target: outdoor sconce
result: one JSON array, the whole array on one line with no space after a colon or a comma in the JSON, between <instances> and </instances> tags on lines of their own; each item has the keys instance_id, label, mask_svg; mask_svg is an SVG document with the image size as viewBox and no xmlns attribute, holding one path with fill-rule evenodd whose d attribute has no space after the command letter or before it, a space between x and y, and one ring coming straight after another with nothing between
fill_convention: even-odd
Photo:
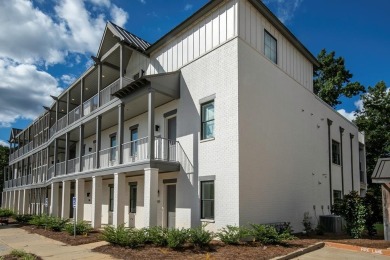
<instances>
[{"instance_id":1,"label":"outdoor sconce","mask_svg":"<svg viewBox=\"0 0 390 260\"><path fill-rule=\"evenodd\" d=\"M158 132L160 128L160 126L159 125L155 125L155 131L157 131Z\"/></svg>"},{"instance_id":2,"label":"outdoor sconce","mask_svg":"<svg viewBox=\"0 0 390 260\"><path fill-rule=\"evenodd\" d=\"M90 197L90 193L88 191L87 196L88 197Z\"/></svg>"},{"instance_id":3,"label":"outdoor sconce","mask_svg":"<svg viewBox=\"0 0 390 260\"><path fill-rule=\"evenodd\" d=\"M92 152L92 148L90 146L89 148L89 152Z\"/></svg>"},{"instance_id":4,"label":"outdoor sconce","mask_svg":"<svg viewBox=\"0 0 390 260\"><path fill-rule=\"evenodd\" d=\"M160 191L158 189L158 198L160 195Z\"/></svg>"}]
</instances>

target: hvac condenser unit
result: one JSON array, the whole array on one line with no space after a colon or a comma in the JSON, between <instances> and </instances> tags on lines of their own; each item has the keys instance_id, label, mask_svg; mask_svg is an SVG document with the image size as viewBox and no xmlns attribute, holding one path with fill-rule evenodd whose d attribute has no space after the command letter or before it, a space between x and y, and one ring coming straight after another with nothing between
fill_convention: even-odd
<instances>
[{"instance_id":1,"label":"hvac condenser unit","mask_svg":"<svg viewBox=\"0 0 390 260\"><path fill-rule=\"evenodd\" d=\"M342 217L335 215L323 215L325 216L320 216L320 224L324 227L325 231L325 232L336 233L341 233L343 228L343 221Z\"/></svg>"}]
</instances>

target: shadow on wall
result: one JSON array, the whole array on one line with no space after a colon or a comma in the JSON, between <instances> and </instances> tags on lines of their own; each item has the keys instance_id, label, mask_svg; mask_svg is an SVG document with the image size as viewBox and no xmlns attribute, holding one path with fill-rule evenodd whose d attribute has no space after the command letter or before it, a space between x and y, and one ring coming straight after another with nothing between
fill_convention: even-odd
<instances>
[{"instance_id":1,"label":"shadow on wall","mask_svg":"<svg viewBox=\"0 0 390 260\"><path fill-rule=\"evenodd\" d=\"M177 204L177 208L186 209L190 210L191 223L187 223L194 227L200 225L200 214L199 205L198 184L198 153L200 121L200 116L196 106L185 81L182 75L180 75L180 98L182 102L179 103L178 112L178 120L177 137L183 140L183 151L188 152L192 145L193 152L192 159L190 154L189 159L192 163L192 167L185 167L181 167L179 178L180 188L178 185L179 193L184 195L178 198ZM192 168L192 172L188 169ZM193 140L190 140L191 136Z\"/></svg>"}]
</instances>

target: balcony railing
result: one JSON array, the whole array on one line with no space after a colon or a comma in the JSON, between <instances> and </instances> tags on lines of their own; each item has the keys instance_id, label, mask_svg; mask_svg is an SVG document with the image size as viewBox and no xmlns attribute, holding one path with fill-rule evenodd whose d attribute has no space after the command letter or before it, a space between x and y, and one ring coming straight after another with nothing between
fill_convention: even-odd
<instances>
[{"instance_id":1,"label":"balcony railing","mask_svg":"<svg viewBox=\"0 0 390 260\"><path fill-rule=\"evenodd\" d=\"M100 168L104 168L109 167L116 165L117 165L118 158L117 147L113 147L109 148L101 150L99 154L100 158Z\"/></svg>"},{"instance_id":2,"label":"balcony railing","mask_svg":"<svg viewBox=\"0 0 390 260\"><path fill-rule=\"evenodd\" d=\"M66 115L64 116L58 120L57 125L57 131L59 131L63 129L67 126L67 117Z\"/></svg>"},{"instance_id":3,"label":"balcony railing","mask_svg":"<svg viewBox=\"0 0 390 260\"><path fill-rule=\"evenodd\" d=\"M90 154L82 156L82 161L83 171L86 171L91 170L95 168L94 166L95 162L95 154L97 153L90 153Z\"/></svg>"},{"instance_id":4,"label":"balcony railing","mask_svg":"<svg viewBox=\"0 0 390 260\"><path fill-rule=\"evenodd\" d=\"M33 150L33 142L32 141L28 144L29 148L29 151Z\"/></svg>"},{"instance_id":5,"label":"balcony railing","mask_svg":"<svg viewBox=\"0 0 390 260\"><path fill-rule=\"evenodd\" d=\"M47 180L50 180L53 176L54 178L54 165L53 165L49 167L47 173Z\"/></svg>"},{"instance_id":6,"label":"balcony railing","mask_svg":"<svg viewBox=\"0 0 390 260\"><path fill-rule=\"evenodd\" d=\"M90 113L98 108L98 96L97 94L95 95L83 103L83 114L84 116L90 114Z\"/></svg>"},{"instance_id":7,"label":"balcony railing","mask_svg":"<svg viewBox=\"0 0 390 260\"><path fill-rule=\"evenodd\" d=\"M63 162L57 163L56 166L56 176L61 176L65 174L65 161Z\"/></svg>"},{"instance_id":8,"label":"balcony railing","mask_svg":"<svg viewBox=\"0 0 390 260\"><path fill-rule=\"evenodd\" d=\"M77 107L71 111L69 113L68 118L69 116L69 121L68 123L69 125L80 119L81 115L81 110L79 105L78 107Z\"/></svg>"},{"instance_id":9,"label":"balcony railing","mask_svg":"<svg viewBox=\"0 0 390 260\"><path fill-rule=\"evenodd\" d=\"M148 138L146 137L140 139L125 143L122 145L123 153L123 162L126 163L130 163L138 161L140 161L148 159Z\"/></svg>"},{"instance_id":10,"label":"balcony railing","mask_svg":"<svg viewBox=\"0 0 390 260\"><path fill-rule=\"evenodd\" d=\"M74 173L79 171L79 158L73 158L75 159L68 160L68 173Z\"/></svg>"},{"instance_id":11,"label":"balcony railing","mask_svg":"<svg viewBox=\"0 0 390 260\"><path fill-rule=\"evenodd\" d=\"M57 123L54 123L52 127L50 128L49 133L50 139L56 132L56 127Z\"/></svg>"},{"instance_id":12,"label":"balcony railing","mask_svg":"<svg viewBox=\"0 0 390 260\"><path fill-rule=\"evenodd\" d=\"M113 97L112 94L119 90L120 86L120 80L118 79L102 90L100 92L100 104L101 106L108 103L109 102L114 99L114 95Z\"/></svg>"}]
</instances>

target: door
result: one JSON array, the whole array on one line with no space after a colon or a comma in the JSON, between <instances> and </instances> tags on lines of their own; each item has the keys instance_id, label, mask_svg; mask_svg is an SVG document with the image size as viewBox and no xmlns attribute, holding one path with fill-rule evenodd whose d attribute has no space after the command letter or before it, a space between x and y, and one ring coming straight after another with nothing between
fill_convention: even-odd
<instances>
[{"instance_id":1,"label":"door","mask_svg":"<svg viewBox=\"0 0 390 260\"><path fill-rule=\"evenodd\" d=\"M170 161L176 161L176 117L173 117L168 119L168 141L167 148L168 146L167 156L167 160Z\"/></svg>"},{"instance_id":2,"label":"door","mask_svg":"<svg viewBox=\"0 0 390 260\"><path fill-rule=\"evenodd\" d=\"M69 218L73 218L74 217L74 213L73 202L74 193L71 193L70 196L69 203L70 203Z\"/></svg>"},{"instance_id":3,"label":"door","mask_svg":"<svg viewBox=\"0 0 390 260\"><path fill-rule=\"evenodd\" d=\"M175 228L176 210L176 185L167 185L167 227L170 228Z\"/></svg>"}]
</instances>

